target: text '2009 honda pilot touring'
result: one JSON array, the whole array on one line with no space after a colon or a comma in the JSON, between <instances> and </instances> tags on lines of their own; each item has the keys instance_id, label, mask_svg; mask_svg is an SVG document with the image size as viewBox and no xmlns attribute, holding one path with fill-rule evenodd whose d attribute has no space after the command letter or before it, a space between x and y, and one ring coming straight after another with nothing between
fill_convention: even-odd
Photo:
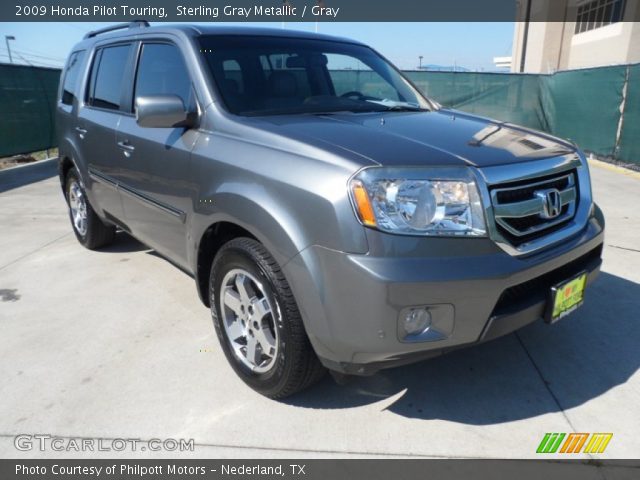
<instances>
[{"instance_id":1,"label":"text '2009 honda pilot touring'","mask_svg":"<svg viewBox=\"0 0 640 480\"><path fill-rule=\"evenodd\" d=\"M88 249L100 248L113 240L116 228L123 229L193 275L202 301L210 307L219 341L232 367L247 384L268 397L280 398L305 388L321 377L326 368L339 374L364 375L494 338L542 318L551 324L582 304L586 285L599 273L605 219L592 199L588 166L583 153L572 144L538 132L446 109L422 95L396 68L369 47L354 41L298 32L224 27L150 27L143 21L90 32L71 52L62 78L57 109L61 179L76 237Z\"/></svg>"}]
</instances>

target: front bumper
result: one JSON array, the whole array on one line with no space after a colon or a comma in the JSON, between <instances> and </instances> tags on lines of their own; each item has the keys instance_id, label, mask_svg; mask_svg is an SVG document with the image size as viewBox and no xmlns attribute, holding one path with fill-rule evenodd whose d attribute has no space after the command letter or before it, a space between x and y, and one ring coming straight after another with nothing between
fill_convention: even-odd
<instances>
[{"instance_id":1,"label":"front bumper","mask_svg":"<svg viewBox=\"0 0 640 480\"><path fill-rule=\"evenodd\" d=\"M369 255L348 254L316 246L307 248L286 264L284 270L298 302L311 343L325 366L341 373L363 375L372 374L381 369L408 363L507 334L542 317L550 287L582 271L587 271L589 283L597 276L600 266L604 232L604 219L598 207L581 232L556 246L526 257L512 257L487 239L401 237L368 230L370 249ZM453 313L453 325L448 335L425 341L407 343L398 336L398 324L400 313L409 306L446 305Z\"/></svg>"}]
</instances>

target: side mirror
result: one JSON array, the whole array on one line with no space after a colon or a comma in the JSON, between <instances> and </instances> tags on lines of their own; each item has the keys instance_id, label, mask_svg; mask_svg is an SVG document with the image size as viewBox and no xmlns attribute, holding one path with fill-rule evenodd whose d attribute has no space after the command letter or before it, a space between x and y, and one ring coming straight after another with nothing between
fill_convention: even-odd
<instances>
[{"instance_id":1,"label":"side mirror","mask_svg":"<svg viewBox=\"0 0 640 480\"><path fill-rule=\"evenodd\" d=\"M136 113L136 120L138 124L143 127L158 128L167 128L184 127L189 128L195 126L197 115L196 113L187 111L181 98L176 95L152 95L137 97L135 101Z\"/></svg>"}]
</instances>

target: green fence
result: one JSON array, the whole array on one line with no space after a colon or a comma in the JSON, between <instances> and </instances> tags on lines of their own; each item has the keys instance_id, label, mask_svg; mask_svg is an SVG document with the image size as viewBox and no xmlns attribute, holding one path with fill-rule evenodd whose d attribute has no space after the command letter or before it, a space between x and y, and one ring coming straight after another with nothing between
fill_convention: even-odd
<instances>
[{"instance_id":1,"label":"green fence","mask_svg":"<svg viewBox=\"0 0 640 480\"><path fill-rule=\"evenodd\" d=\"M628 65L565 71L550 75L461 72L412 71L406 73L419 88L443 105L491 118L523 125L576 141L584 150L626 161L640 163L640 65ZM22 66L0 65L0 102L3 114L0 118L0 156L35 151L55 146L54 121L55 94L60 74L59 70ZM332 72L338 92L360 90L366 84L369 91L378 81L371 72L345 70ZM384 86L379 84L380 95L384 95Z\"/></svg>"},{"instance_id":2,"label":"green fence","mask_svg":"<svg viewBox=\"0 0 640 480\"><path fill-rule=\"evenodd\" d=\"M575 141L583 148L602 155L616 156L617 135L620 119L620 109L627 67L609 67L574 71L560 72L554 75L541 77L541 101L548 123L547 131L562 138L569 138Z\"/></svg>"},{"instance_id":3,"label":"green fence","mask_svg":"<svg viewBox=\"0 0 640 480\"><path fill-rule=\"evenodd\" d=\"M575 141L585 150L624 161L640 163L640 65L628 65L565 71L549 75L497 73L417 71L404 72L424 92L445 106L499 120L523 125ZM341 87L357 90L366 84L369 89L376 80L370 72L345 71L337 77Z\"/></svg>"},{"instance_id":4,"label":"green fence","mask_svg":"<svg viewBox=\"0 0 640 480\"><path fill-rule=\"evenodd\" d=\"M524 75L460 72L433 72L406 72L409 78L425 93L443 105L487 117L518 124L541 130L547 131L547 121L539 98L540 90L540 75Z\"/></svg>"},{"instance_id":5,"label":"green fence","mask_svg":"<svg viewBox=\"0 0 640 480\"><path fill-rule=\"evenodd\" d=\"M55 146L54 115L56 94L61 70L55 69L15 65L0 64L0 157L43 150Z\"/></svg>"},{"instance_id":6,"label":"green fence","mask_svg":"<svg viewBox=\"0 0 640 480\"><path fill-rule=\"evenodd\" d=\"M500 120L516 123L574 140L585 150L624 161L640 163L640 65L595 68L560 72L550 75L510 74L459 72L407 72L410 77L421 89L444 105Z\"/></svg>"},{"instance_id":7,"label":"green fence","mask_svg":"<svg viewBox=\"0 0 640 480\"><path fill-rule=\"evenodd\" d=\"M640 163L640 65L634 65L629 67L625 102L618 157L622 159L635 162Z\"/></svg>"}]
</instances>

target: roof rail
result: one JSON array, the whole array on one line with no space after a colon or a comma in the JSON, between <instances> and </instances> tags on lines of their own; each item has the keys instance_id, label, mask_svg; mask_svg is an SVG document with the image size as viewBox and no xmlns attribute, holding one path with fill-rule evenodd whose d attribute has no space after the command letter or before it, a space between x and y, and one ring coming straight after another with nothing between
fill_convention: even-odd
<instances>
[{"instance_id":1,"label":"roof rail","mask_svg":"<svg viewBox=\"0 0 640 480\"><path fill-rule=\"evenodd\" d=\"M84 39L91 38L101 34L113 31L122 29L141 28L145 28L150 26L148 22L144 20L136 20L126 23L122 23L114 25L100 29L88 32L84 37Z\"/></svg>"}]
</instances>

